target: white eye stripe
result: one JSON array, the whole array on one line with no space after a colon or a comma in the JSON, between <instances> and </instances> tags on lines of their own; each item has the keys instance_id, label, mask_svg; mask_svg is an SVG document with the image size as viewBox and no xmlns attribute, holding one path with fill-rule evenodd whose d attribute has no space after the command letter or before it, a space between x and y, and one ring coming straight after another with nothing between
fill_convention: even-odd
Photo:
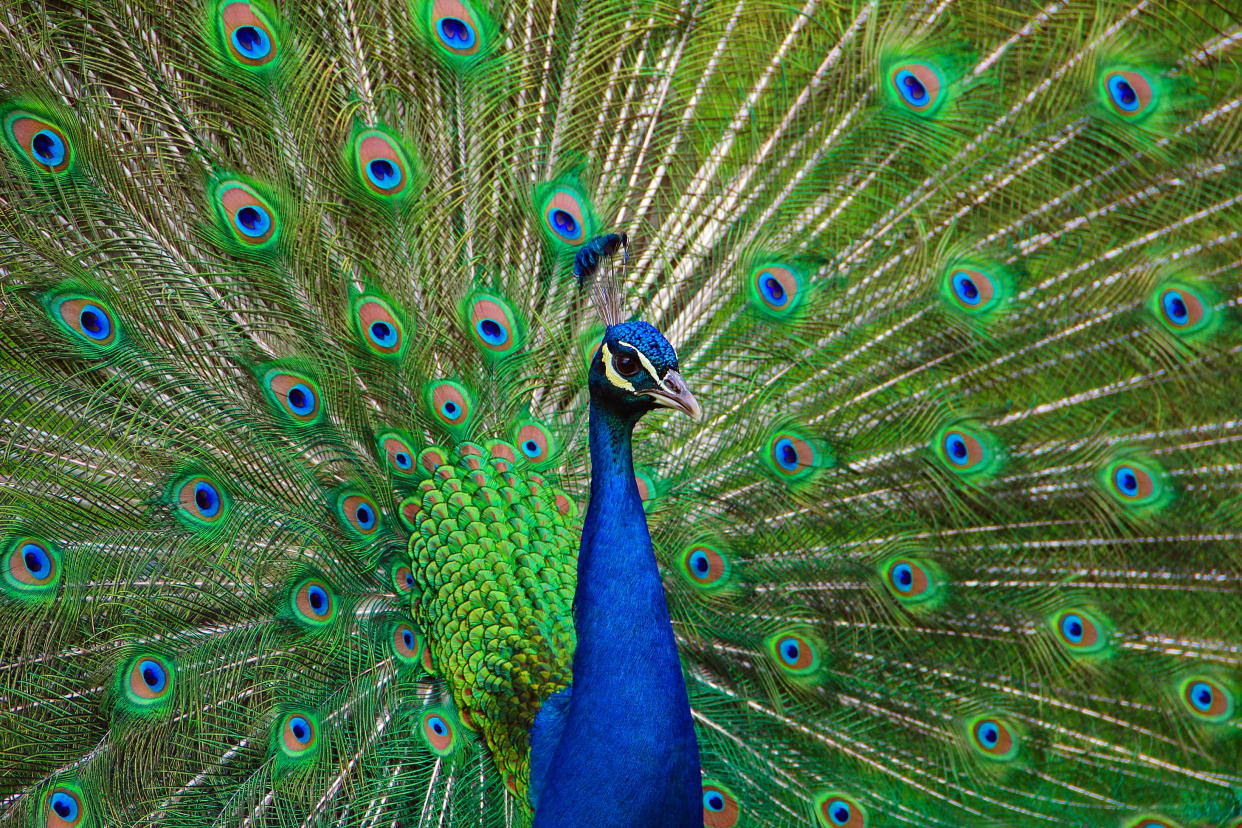
<instances>
[{"instance_id":1,"label":"white eye stripe","mask_svg":"<svg viewBox=\"0 0 1242 828\"><path fill-rule=\"evenodd\" d=\"M661 389L667 392L669 390L660 378L657 370L654 365L645 355L642 351L630 343L619 340L618 344L631 348L638 357L643 367Z\"/></svg>"},{"instance_id":2,"label":"white eye stripe","mask_svg":"<svg viewBox=\"0 0 1242 828\"><path fill-rule=\"evenodd\" d=\"M602 346L602 359L605 370L606 376L611 383L615 386L631 392L632 393L636 391L634 385L617 373L612 363L612 354L606 342Z\"/></svg>"}]
</instances>

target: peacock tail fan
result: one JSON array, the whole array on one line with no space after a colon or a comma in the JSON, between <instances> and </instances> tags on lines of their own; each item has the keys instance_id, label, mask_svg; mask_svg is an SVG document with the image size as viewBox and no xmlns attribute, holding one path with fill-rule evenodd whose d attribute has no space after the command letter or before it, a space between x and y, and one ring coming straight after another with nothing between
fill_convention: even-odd
<instances>
[{"instance_id":1,"label":"peacock tail fan","mask_svg":"<svg viewBox=\"0 0 1242 828\"><path fill-rule=\"evenodd\" d=\"M574 570L587 493L586 372L604 332L573 272L581 251L614 271L624 313L654 323L675 346L705 420L644 420L635 437L636 479L653 535L701 746L705 826L1223 826L1242 815L1242 474L1238 402L1242 187L1242 18L1226 4L1155 2L599 2L147 0L14 0L0 17L0 822L46 826L509 826L530 824L530 728L543 703L572 683Z\"/></svg>"}]
</instances>

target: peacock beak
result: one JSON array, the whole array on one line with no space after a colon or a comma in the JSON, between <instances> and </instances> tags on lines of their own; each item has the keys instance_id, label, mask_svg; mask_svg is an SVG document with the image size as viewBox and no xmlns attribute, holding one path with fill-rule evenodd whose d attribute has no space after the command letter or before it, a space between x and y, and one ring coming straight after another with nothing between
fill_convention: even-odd
<instances>
[{"instance_id":1,"label":"peacock beak","mask_svg":"<svg viewBox=\"0 0 1242 828\"><path fill-rule=\"evenodd\" d=\"M703 413L701 407L678 372L671 370L666 373L661 383L662 387L644 392L653 398L658 405L676 409L688 414L694 422L701 421Z\"/></svg>"}]
</instances>

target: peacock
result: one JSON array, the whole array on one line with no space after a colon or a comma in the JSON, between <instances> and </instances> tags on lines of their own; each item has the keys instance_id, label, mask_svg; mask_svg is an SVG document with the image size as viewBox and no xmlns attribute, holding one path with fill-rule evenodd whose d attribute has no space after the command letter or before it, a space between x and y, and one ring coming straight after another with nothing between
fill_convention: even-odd
<instances>
[{"instance_id":1,"label":"peacock","mask_svg":"<svg viewBox=\"0 0 1242 828\"><path fill-rule=\"evenodd\" d=\"M1242 11L1221 0L198 0L6 0L0 17L0 823L46 828L684 826L1240 828L1242 811Z\"/></svg>"}]
</instances>

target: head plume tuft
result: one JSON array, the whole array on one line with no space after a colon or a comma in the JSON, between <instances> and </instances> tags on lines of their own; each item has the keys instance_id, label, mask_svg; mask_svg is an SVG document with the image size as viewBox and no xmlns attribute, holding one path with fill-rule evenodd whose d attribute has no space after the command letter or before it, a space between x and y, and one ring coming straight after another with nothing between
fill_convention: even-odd
<instances>
[{"instance_id":1,"label":"head plume tuft","mask_svg":"<svg viewBox=\"0 0 1242 828\"><path fill-rule=\"evenodd\" d=\"M589 292L599 314L606 326L610 327L622 321L621 281L628 258L628 237L624 233L599 236L592 239L576 253L574 263L574 272L581 289ZM620 265L613 266L620 251Z\"/></svg>"}]
</instances>

